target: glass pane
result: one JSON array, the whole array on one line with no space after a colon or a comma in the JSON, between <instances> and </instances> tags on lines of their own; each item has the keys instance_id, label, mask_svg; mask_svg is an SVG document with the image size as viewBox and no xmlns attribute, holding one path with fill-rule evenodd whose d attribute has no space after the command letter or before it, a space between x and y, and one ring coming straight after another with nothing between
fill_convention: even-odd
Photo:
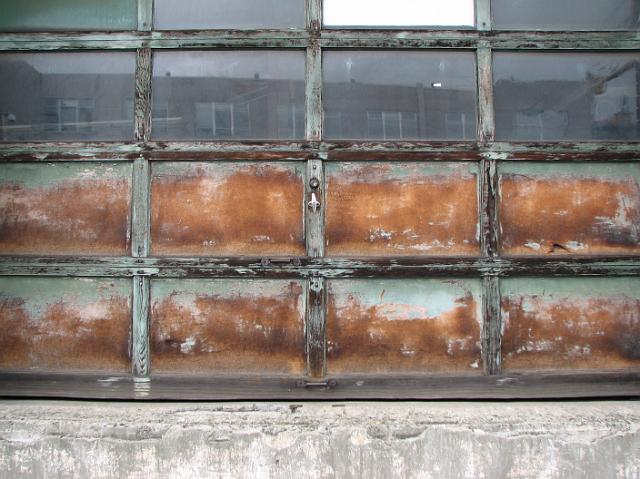
<instances>
[{"instance_id":1,"label":"glass pane","mask_svg":"<svg viewBox=\"0 0 640 479\"><path fill-rule=\"evenodd\" d=\"M125 99L134 97L134 86L135 54L130 52L118 53L12 53L0 55L0 141L75 140L121 140L133 138L133 102Z\"/></svg>"},{"instance_id":2,"label":"glass pane","mask_svg":"<svg viewBox=\"0 0 640 479\"><path fill-rule=\"evenodd\" d=\"M155 28L163 30L172 29L209 29L232 28L305 28L305 0L183 0L179 2L172 0L155 0Z\"/></svg>"},{"instance_id":3,"label":"glass pane","mask_svg":"<svg viewBox=\"0 0 640 479\"><path fill-rule=\"evenodd\" d=\"M492 0L492 14L495 29L569 30L637 30L639 25L640 0Z\"/></svg>"},{"instance_id":4,"label":"glass pane","mask_svg":"<svg viewBox=\"0 0 640 479\"><path fill-rule=\"evenodd\" d=\"M495 53L494 58L494 92L496 116L496 134L498 139L513 140L632 140L640 139L640 99L638 92L640 85L640 55L636 53Z\"/></svg>"},{"instance_id":5,"label":"glass pane","mask_svg":"<svg viewBox=\"0 0 640 479\"><path fill-rule=\"evenodd\" d=\"M474 54L465 52L381 51L331 51L324 54L323 67L324 81L325 137L333 139L435 139L472 140L476 138L476 87Z\"/></svg>"},{"instance_id":6,"label":"glass pane","mask_svg":"<svg viewBox=\"0 0 640 479\"><path fill-rule=\"evenodd\" d=\"M154 104L163 104L162 116L156 116L159 112L154 108L153 133L154 138L179 140L188 139L279 139L304 137L304 81L305 53L296 51L191 51L187 52L156 52L154 59ZM284 117L296 121L296 128L283 128Z\"/></svg>"},{"instance_id":7,"label":"glass pane","mask_svg":"<svg viewBox=\"0 0 640 479\"><path fill-rule=\"evenodd\" d=\"M385 0L324 0L323 20L325 25L330 26L357 27L365 27L369 26L384 27L404 26L408 27L435 26L474 26L474 0L447 0L446 2L438 0L423 0L419 2L412 0L396 0L392 2Z\"/></svg>"},{"instance_id":8,"label":"glass pane","mask_svg":"<svg viewBox=\"0 0 640 479\"><path fill-rule=\"evenodd\" d=\"M137 28L137 17L136 2L131 0L19 0L1 2L2 10L0 17L0 31L30 31L83 30L133 30Z\"/></svg>"}]
</instances>

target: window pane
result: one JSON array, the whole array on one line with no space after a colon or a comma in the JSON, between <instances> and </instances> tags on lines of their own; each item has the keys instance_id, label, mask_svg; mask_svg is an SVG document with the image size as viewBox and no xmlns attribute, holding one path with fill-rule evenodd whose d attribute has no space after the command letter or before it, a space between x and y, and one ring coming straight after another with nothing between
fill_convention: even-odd
<instances>
[{"instance_id":1,"label":"window pane","mask_svg":"<svg viewBox=\"0 0 640 479\"><path fill-rule=\"evenodd\" d=\"M637 30L639 25L640 1L636 0L492 0L492 14L495 29L573 30Z\"/></svg>"},{"instance_id":2,"label":"window pane","mask_svg":"<svg viewBox=\"0 0 640 479\"><path fill-rule=\"evenodd\" d=\"M134 86L135 54L127 52L121 53L13 53L0 55L0 141L75 140L120 140L133 138L133 125L132 104L122 100L134 97Z\"/></svg>"},{"instance_id":3,"label":"window pane","mask_svg":"<svg viewBox=\"0 0 640 479\"><path fill-rule=\"evenodd\" d=\"M476 87L474 54L465 52L371 51L331 51L324 54L323 68L325 87L323 94L325 113L325 136L334 139L440 139L471 140L476 138Z\"/></svg>"},{"instance_id":4,"label":"window pane","mask_svg":"<svg viewBox=\"0 0 640 479\"><path fill-rule=\"evenodd\" d=\"M187 52L156 52L154 59L154 104L166 104L166 117L154 117L152 134L155 138L180 140L185 139L271 139L292 138L292 128L282 128L282 116L294 118L297 112L304 112L304 53L296 51L191 51ZM295 131L297 139L304 136L304 113L297 115L297 121L303 123Z\"/></svg>"},{"instance_id":5,"label":"window pane","mask_svg":"<svg viewBox=\"0 0 640 479\"><path fill-rule=\"evenodd\" d=\"M449 0L445 2L437 0L423 0L419 2L412 0L396 0L392 2L385 0L324 0L324 9L323 14L324 24L328 26L362 27L371 26L384 27L405 26L409 27L432 26L474 26L474 0Z\"/></svg>"},{"instance_id":6,"label":"window pane","mask_svg":"<svg viewBox=\"0 0 640 479\"><path fill-rule=\"evenodd\" d=\"M1 2L2 10L0 17L0 31L45 31L68 30L133 30L137 28L137 17L136 2L131 0L19 0Z\"/></svg>"},{"instance_id":7,"label":"window pane","mask_svg":"<svg viewBox=\"0 0 640 479\"><path fill-rule=\"evenodd\" d=\"M155 0L155 19L154 24L156 29L204 29L237 28L304 28L305 24L305 0L183 0L179 2L172 0Z\"/></svg>"},{"instance_id":8,"label":"window pane","mask_svg":"<svg viewBox=\"0 0 640 479\"><path fill-rule=\"evenodd\" d=\"M634 140L639 138L639 120L640 56L636 53L597 54L591 53L496 53L494 57L494 90L496 117L496 133L498 139L523 140Z\"/></svg>"}]
</instances>

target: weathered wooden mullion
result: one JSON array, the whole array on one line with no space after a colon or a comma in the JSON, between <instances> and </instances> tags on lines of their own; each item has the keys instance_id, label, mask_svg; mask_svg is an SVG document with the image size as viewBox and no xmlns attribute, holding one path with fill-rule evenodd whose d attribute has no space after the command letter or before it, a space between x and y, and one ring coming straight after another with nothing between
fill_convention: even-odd
<instances>
[{"instance_id":1,"label":"weathered wooden mullion","mask_svg":"<svg viewBox=\"0 0 640 479\"><path fill-rule=\"evenodd\" d=\"M288 262L268 263L257 257L203 257L195 258L177 257L173 258L97 257L60 257L0 256L0 276L29 276L34 275L68 277L120 277L147 276L161 278L290 278L320 276L326 278L365 278L388 277L416 278L424 276L457 276L464 277L497 276L501 277L514 276L640 276L640 257L541 257L481 258L463 257L397 258L295 258Z\"/></svg>"},{"instance_id":2,"label":"weathered wooden mullion","mask_svg":"<svg viewBox=\"0 0 640 479\"><path fill-rule=\"evenodd\" d=\"M153 8L154 0L137 0L138 29L140 31L151 31L153 28Z\"/></svg>"},{"instance_id":3,"label":"weathered wooden mullion","mask_svg":"<svg viewBox=\"0 0 640 479\"><path fill-rule=\"evenodd\" d=\"M319 32L322 27L322 0L306 0L306 28L311 32Z\"/></svg>"},{"instance_id":4,"label":"weathered wooden mullion","mask_svg":"<svg viewBox=\"0 0 640 479\"><path fill-rule=\"evenodd\" d=\"M104 32L98 33L0 33L0 51L57 50L67 50L102 49L106 50L135 49L145 46L162 49L239 48L304 48L309 46L311 39L319 35L319 45L323 48L353 48L468 49L473 50L486 43L491 49L510 50L640 50L640 35L636 32L562 32L510 31L448 30L311 30L236 30Z\"/></svg>"},{"instance_id":5,"label":"weathered wooden mullion","mask_svg":"<svg viewBox=\"0 0 640 479\"><path fill-rule=\"evenodd\" d=\"M305 211L305 230L307 257L316 258L324 256L324 245L325 241L324 232L324 223L326 204L326 198L325 185L322 160L314 159L307 162L304 209Z\"/></svg>"},{"instance_id":6,"label":"weathered wooden mullion","mask_svg":"<svg viewBox=\"0 0 640 479\"><path fill-rule=\"evenodd\" d=\"M317 276L311 276L308 281L306 323L305 329L307 364L307 375L311 378L322 378L326 372L326 299L325 282L324 278Z\"/></svg>"},{"instance_id":7,"label":"weathered wooden mullion","mask_svg":"<svg viewBox=\"0 0 640 479\"><path fill-rule=\"evenodd\" d=\"M143 143L148 141L150 137L151 125L152 79L152 51L148 48L142 48L137 50L136 59L135 82L134 120L135 134L136 141Z\"/></svg>"},{"instance_id":8,"label":"weathered wooden mullion","mask_svg":"<svg viewBox=\"0 0 640 479\"><path fill-rule=\"evenodd\" d=\"M476 29L480 31L488 31L492 30L491 4L491 0L475 0L476 16Z\"/></svg>"},{"instance_id":9,"label":"weathered wooden mullion","mask_svg":"<svg viewBox=\"0 0 640 479\"><path fill-rule=\"evenodd\" d=\"M491 375L496 375L501 373L501 311L499 281L498 276L487 276L483 278L483 288L482 307L483 315L482 346L484 369L486 374Z\"/></svg>"},{"instance_id":10,"label":"weathered wooden mullion","mask_svg":"<svg viewBox=\"0 0 640 479\"><path fill-rule=\"evenodd\" d=\"M132 371L135 378L144 378L148 377L150 370L149 337L149 312L150 290L150 281L149 277L143 276L133 276L133 310L132 333Z\"/></svg>"}]
</instances>

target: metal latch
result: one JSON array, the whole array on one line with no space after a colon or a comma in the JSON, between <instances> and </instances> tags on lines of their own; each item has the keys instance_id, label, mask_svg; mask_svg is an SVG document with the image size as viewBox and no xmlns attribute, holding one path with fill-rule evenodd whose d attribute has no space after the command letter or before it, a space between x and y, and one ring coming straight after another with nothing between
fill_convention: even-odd
<instances>
[{"instance_id":1,"label":"metal latch","mask_svg":"<svg viewBox=\"0 0 640 479\"><path fill-rule=\"evenodd\" d=\"M322 381L318 381L298 380L296 383L296 387L301 388L309 389L314 388L318 388L331 389L337 387L337 380L333 379Z\"/></svg>"},{"instance_id":2,"label":"metal latch","mask_svg":"<svg viewBox=\"0 0 640 479\"><path fill-rule=\"evenodd\" d=\"M317 198L315 193L313 192L311 195L311 201L308 202L308 206L312 209L313 212L316 212L318 208L319 210L320 204L320 203Z\"/></svg>"}]
</instances>

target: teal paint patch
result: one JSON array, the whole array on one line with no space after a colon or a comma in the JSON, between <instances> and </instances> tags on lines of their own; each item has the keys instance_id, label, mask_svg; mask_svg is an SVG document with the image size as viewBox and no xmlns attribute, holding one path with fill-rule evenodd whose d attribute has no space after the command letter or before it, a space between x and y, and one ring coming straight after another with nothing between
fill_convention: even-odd
<instances>
[{"instance_id":1,"label":"teal paint patch","mask_svg":"<svg viewBox=\"0 0 640 479\"><path fill-rule=\"evenodd\" d=\"M635 177L636 183L640 183L640 163L578 163L574 162L570 163L530 162L503 162L499 164L498 169L500 176L507 175L515 175L528 176L540 178L561 180L565 178L582 178L608 180L615 181L628 180Z\"/></svg>"},{"instance_id":2,"label":"teal paint patch","mask_svg":"<svg viewBox=\"0 0 640 479\"><path fill-rule=\"evenodd\" d=\"M272 174L275 172L289 172L290 175L297 178L302 178L305 172L306 164L302 162L298 163L286 162L277 163L273 162L214 162L216 163L180 161L182 162L167 162L151 163L152 178L173 177L190 177L211 176L217 178L221 182L233 175L239 173L249 173L260 176L264 170L264 174Z\"/></svg>"},{"instance_id":3,"label":"teal paint patch","mask_svg":"<svg viewBox=\"0 0 640 479\"><path fill-rule=\"evenodd\" d=\"M458 307L460 299L470 295L476 300L477 308L475 316L481 322L481 302L482 286L480 279L425 279L379 280L360 279L356 280L329 280L329 293L336 296L338 305L355 296L363 308L378 306L385 306L385 312L388 320L423 319L427 317L435 318Z\"/></svg>"},{"instance_id":4,"label":"teal paint patch","mask_svg":"<svg viewBox=\"0 0 640 479\"><path fill-rule=\"evenodd\" d=\"M292 284L305 288L306 282L295 280L231 280L219 279L215 280L201 279L165 279L151 281L151 304L173 295L177 301L186 304L191 304L196 296L239 297L274 297L287 295L288 290ZM304 312L306 294L301 294L296 310Z\"/></svg>"},{"instance_id":5,"label":"teal paint patch","mask_svg":"<svg viewBox=\"0 0 640 479\"><path fill-rule=\"evenodd\" d=\"M421 184L419 177L456 176L463 178L477 177L479 173L479 166L477 162L402 162L395 161L391 162L329 162L325 167L327 171L327 176L334 176L338 178L344 174L349 175L352 179L354 175L363 175L361 182L368 182L372 180L366 176L369 171L376 171L376 181L386 180L399 181L411 179L413 184ZM384 178L380 177L380 171L385 171ZM352 180L354 184L358 180Z\"/></svg>"},{"instance_id":6,"label":"teal paint patch","mask_svg":"<svg viewBox=\"0 0 640 479\"><path fill-rule=\"evenodd\" d=\"M543 296L553 301L560 301L564 299L606 297L616 297L625 296L631 298L640 298L640 278L635 277L621 278L540 278L522 277L520 278L505 278L500 281L500 289L502 297L535 296Z\"/></svg>"},{"instance_id":7,"label":"teal paint patch","mask_svg":"<svg viewBox=\"0 0 640 479\"><path fill-rule=\"evenodd\" d=\"M100 301L107 303L114 297L131 297L132 291L130 279L71 278L0 277L0 301L4 299L18 299L24 302L23 308L33 317L39 317L49 305L61 302L72 304L80 308L89 306Z\"/></svg>"},{"instance_id":8,"label":"teal paint patch","mask_svg":"<svg viewBox=\"0 0 640 479\"><path fill-rule=\"evenodd\" d=\"M19 0L3 2L0 18L0 31L10 32L29 31L47 31L66 30L70 31L123 30L135 30L137 26L137 1L132 0Z\"/></svg>"},{"instance_id":9,"label":"teal paint patch","mask_svg":"<svg viewBox=\"0 0 640 479\"><path fill-rule=\"evenodd\" d=\"M128 162L84 162L80 163L70 162L58 162L54 163L6 163L0 164L0 184L11 184L20 185L30 189L35 188L50 188L67 181L108 180L114 180L125 179L131 182L132 172L132 163Z\"/></svg>"}]
</instances>

